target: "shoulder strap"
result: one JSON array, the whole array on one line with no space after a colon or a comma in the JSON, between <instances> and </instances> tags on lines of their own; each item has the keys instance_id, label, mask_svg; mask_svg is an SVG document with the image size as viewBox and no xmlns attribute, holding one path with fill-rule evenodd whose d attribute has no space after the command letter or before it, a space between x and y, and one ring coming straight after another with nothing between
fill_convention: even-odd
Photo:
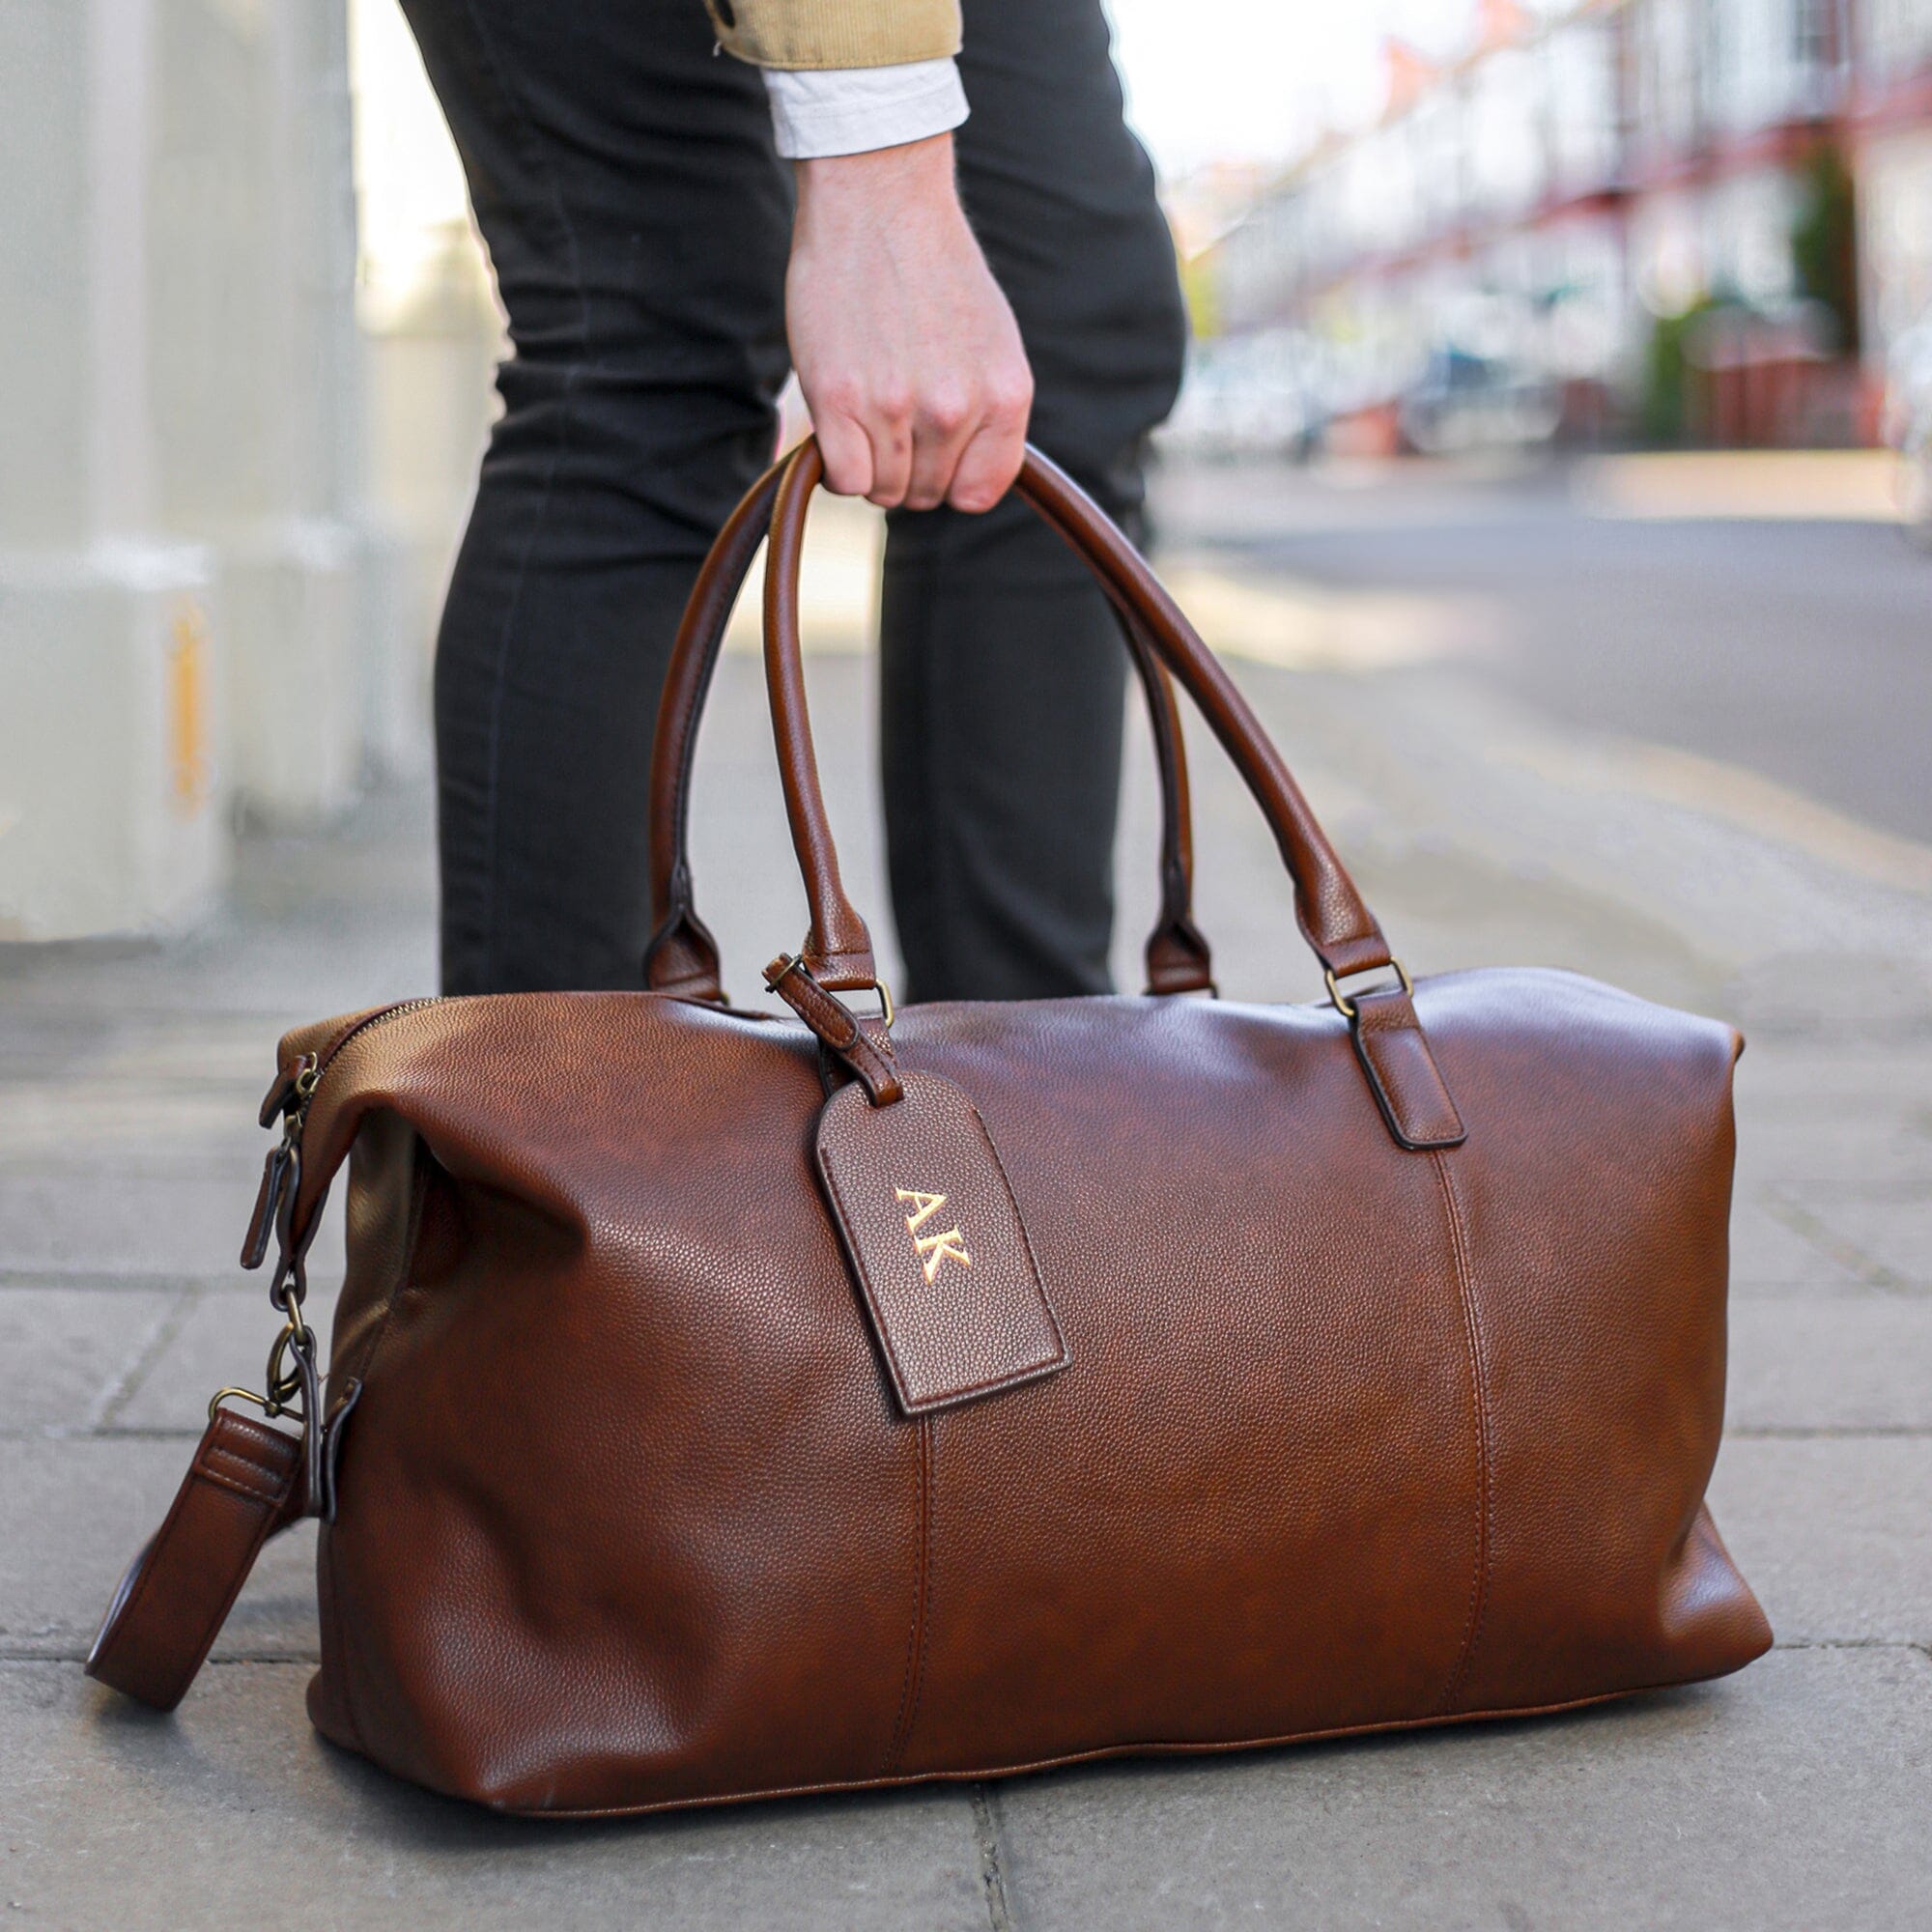
<instances>
[{"instance_id":1,"label":"shoulder strap","mask_svg":"<svg viewBox=\"0 0 1932 1932\"><path fill-rule=\"evenodd\" d=\"M88 1674L158 1710L173 1710L195 1678L266 1541L304 1514L308 1502L302 1439L225 1407L216 1408L160 1529L132 1562L116 1592L85 1665Z\"/></svg>"}]
</instances>

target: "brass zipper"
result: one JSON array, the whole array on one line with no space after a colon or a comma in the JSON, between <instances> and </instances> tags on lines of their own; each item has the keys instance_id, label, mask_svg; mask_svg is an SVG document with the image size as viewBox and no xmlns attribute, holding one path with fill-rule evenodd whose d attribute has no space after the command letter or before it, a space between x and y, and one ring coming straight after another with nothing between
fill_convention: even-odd
<instances>
[{"instance_id":1,"label":"brass zipper","mask_svg":"<svg viewBox=\"0 0 1932 1932\"><path fill-rule=\"evenodd\" d=\"M243 1269L259 1269L266 1258L270 1235L275 1231L285 1202L299 1182L301 1140L313 1095L325 1072L350 1041L376 1026L440 1003L440 995L395 1003L359 1018L338 1033L318 1054L302 1054L278 1079L262 1105L258 1121L264 1128L271 1127L279 1115L283 1127L282 1140L266 1155L262 1179L240 1257Z\"/></svg>"}]
</instances>

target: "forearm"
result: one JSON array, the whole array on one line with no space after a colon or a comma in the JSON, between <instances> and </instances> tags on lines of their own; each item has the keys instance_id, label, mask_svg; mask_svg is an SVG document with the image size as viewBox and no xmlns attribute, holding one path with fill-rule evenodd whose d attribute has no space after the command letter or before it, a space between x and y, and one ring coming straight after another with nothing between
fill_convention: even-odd
<instances>
[{"instance_id":1,"label":"forearm","mask_svg":"<svg viewBox=\"0 0 1932 1932\"><path fill-rule=\"evenodd\" d=\"M973 512L992 507L1017 473L1032 395L1031 378L1013 316L980 254L956 197L951 135L870 153L797 163L798 199L787 288L787 318L794 361L824 452L831 488L889 506L931 507L944 500Z\"/></svg>"},{"instance_id":2,"label":"forearm","mask_svg":"<svg viewBox=\"0 0 1932 1932\"><path fill-rule=\"evenodd\" d=\"M724 48L765 69L778 152L795 162L798 189L785 311L793 361L821 446L829 487L889 507L989 509L1018 473L1033 386L1016 323L968 226L954 184L952 132L968 111L952 55L958 44L957 0L707 0Z\"/></svg>"}]
</instances>

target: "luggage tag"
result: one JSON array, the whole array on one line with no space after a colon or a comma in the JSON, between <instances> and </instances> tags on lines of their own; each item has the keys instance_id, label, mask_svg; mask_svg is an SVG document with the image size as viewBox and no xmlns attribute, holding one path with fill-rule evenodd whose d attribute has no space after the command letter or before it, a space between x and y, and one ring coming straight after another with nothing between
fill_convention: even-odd
<instances>
[{"instance_id":1,"label":"luggage tag","mask_svg":"<svg viewBox=\"0 0 1932 1932\"><path fill-rule=\"evenodd\" d=\"M834 1218L852 1264L900 1407L914 1417L1039 1379L1067 1366L1069 1356L1002 1165L976 1106L955 1082L911 1070L900 1075L901 1098L874 1105L863 1084L851 1081L833 1094L820 1113L815 1152Z\"/></svg>"}]
</instances>

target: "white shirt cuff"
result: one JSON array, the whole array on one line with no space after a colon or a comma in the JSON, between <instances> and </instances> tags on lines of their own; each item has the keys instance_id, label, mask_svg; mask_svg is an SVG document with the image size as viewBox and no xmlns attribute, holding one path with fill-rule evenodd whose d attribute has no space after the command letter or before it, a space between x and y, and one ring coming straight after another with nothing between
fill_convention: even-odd
<instances>
[{"instance_id":1,"label":"white shirt cuff","mask_svg":"<svg viewBox=\"0 0 1932 1932\"><path fill-rule=\"evenodd\" d=\"M803 159L864 153L923 139L954 128L967 118L968 107L955 60L948 57L883 67L812 71L761 68L772 115L778 152L784 158Z\"/></svg>"}]
</instances>

